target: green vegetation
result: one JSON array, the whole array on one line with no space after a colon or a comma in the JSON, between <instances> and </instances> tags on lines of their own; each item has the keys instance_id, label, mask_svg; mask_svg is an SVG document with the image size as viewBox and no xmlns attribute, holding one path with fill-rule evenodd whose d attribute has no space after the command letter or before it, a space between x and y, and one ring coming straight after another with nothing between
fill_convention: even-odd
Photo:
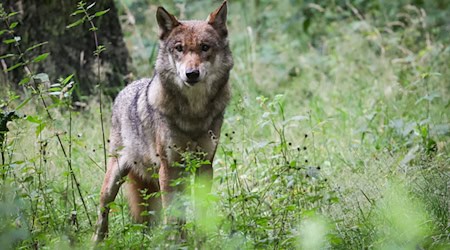
<instances>
[{"instance_id":1,"label":"green vegetation","mask_svg":"<svg viewBox=\"0 0 450 250\"><path fill-rule=\"evenodd\" d=\"M234 97L227 111L220 144L214 164L215 178L213 194L199 194L193 186L183 202L188 206L188 219L185 226L186 242L171 239L179 233L171 225L149 228L131 221L122 191L111 208L109 237L100 247L118 249L188 248L211 249L450 249L450 237L450 41L448 19L449 1L328 1L235 1L229 2L230 41L235 62L231 78ZM0 140L0 248L48 249L85 248L90 245L104 170L103 138L98 98L93 97L84 111L72 110L71 105L72 76L68 76L48 89L31 87L30 82L46 82L45 75L31 75L20 84L28 87L21 96L5 89L1 91ZM122 26L138 77L150 76L158 45L155 7L160 1L116 0L121 15L127 17ZM186 18L203 18L218 4L204 1L164 1L163 5ZM15 67L25 67L29 63L38 63L46 57L26 58L26 48L20 48L25 54ZM3 29L14 30L16 24L9 22L8 13L1 13ZM103 117L110 117L111 101L103 101ZM2 31L2 41L20 47L20 41L13 40ZM108 135L109 120L105 118L105 134ZM199 162L193 157L192 168ZM5 56L16 54L16 49Z\"/></svg>"}]
</instances>

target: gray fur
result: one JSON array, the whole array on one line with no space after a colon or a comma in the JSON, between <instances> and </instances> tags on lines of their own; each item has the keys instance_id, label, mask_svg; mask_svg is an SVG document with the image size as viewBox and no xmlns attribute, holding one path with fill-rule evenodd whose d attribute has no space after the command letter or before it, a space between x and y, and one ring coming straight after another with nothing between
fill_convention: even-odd
<instances>
[{"instance_id":1,"label":"gray fur","mask_svg":"<svg viewBox=\"0 0 450 250\"><path fill-rule=\"evenodd\" d=\"M226 17L227 9L226 0L224 3L204 21L179 21L160 6L157 12L157 20L160 27L160 46L153 78L135 81L121 91L114 102L110 138L110 157L100 197L100 206L94 239L97 243L106 236L108 229L108 204L114 200L125 176L130 179L128 196L132 215L138 221L152 220L152 218L143 218L140 213L146 209L152 211L167 208L177 191L170 182L178 177L182 169L172 167L182 160L179 152L199 150L204 151L206 160L212 163L216 149L225 110L230 98L229 74L233 66L233 61L227 38ZM198 169L200 174L212 180L212 164L205 164ZM149 193L161 191L161 197L154 197L144 201L141 196L142 189ZM198 79L186 79L187 69L198 71ZM152 178L153 173L158 173L159 179ZM141 206L141 202L148 202L148 207Z\"/></svg>"}]
</instances>

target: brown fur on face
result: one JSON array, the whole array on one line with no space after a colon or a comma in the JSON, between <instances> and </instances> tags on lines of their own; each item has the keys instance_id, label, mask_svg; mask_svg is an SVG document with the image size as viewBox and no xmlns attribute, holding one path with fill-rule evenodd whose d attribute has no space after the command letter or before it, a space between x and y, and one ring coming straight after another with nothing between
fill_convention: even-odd
<instances>
[{"instance_id":1,"label":"brown fur on face","mask_svg":"<svg viewBox=\"0 0 450 250\"><path fill-rule=\"evenodd\" d=\"M211 64L223 63L226 69L232 67L232 62L231 55L227 58L216 58L217 50L224 50L228 51L230 55L227 37L226 16L227 13L226 2L224 4L214 12L210 14L206 21L179 21L172 15L162 8L158 8L157 17L158 23L160 27L160 55L165 57L169 55L170 60L176 68L177 80L180 86L186 85L190 87L199 82L203 82L208 81L208 75L212 73L207 71ZM192 82L188 75L191 71L198 71L199 77ZM158 71L158 61L156 66Z\"/></svg>"}]
</instances>

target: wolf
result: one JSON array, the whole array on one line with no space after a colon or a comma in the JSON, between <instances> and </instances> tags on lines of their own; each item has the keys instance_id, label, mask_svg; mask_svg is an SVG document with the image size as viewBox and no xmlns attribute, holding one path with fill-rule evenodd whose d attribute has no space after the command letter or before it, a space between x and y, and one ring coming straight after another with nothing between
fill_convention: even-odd
<instances>
[{"instance_id":1,"label":"wolf","mask_svg":"<svg viewBox=\"0 0 450 250\"><path fill-rule=\"evenodd\" d=\"M205 163L197 170L197 174L212 181L213 174L212 163L216 150L225 111L231 96L229 77L233 64L232 54L229 47L227 22L227 0L221 6L211 13L205 21L193 20L181 21L161 7L157 9L156 17L159 28L159 48L153 78L137 80L124 88L116 98L113 105L108 164L101 191L98 216L94 238L96 242L103 240L108 234L108 224L109 204L114 201L120 187L126 181L128 187L126 195L128 199L131 214L136 222L157 222L161 210L165 211L177 197L178 188L170 183L181 175L184 170L180 168L183 152L200 151L204 157ZM170 222L170 216L163 216L165 224ZM211 182L206 188L210 190ZM158 192L161 195L150 195Z\"/></svg>"}]
</instances>

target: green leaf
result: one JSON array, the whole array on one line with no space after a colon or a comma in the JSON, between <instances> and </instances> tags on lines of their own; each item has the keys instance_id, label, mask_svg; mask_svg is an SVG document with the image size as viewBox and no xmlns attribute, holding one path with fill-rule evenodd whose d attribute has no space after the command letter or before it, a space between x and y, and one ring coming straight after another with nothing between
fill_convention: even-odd
<instances>
[{"instance_id":1,"label":"green leaf","mask_svg":"<svg viewBox=\"0 0 450 250\"><path fill-rule=\"evenodd\" d=\"M28 115L26 118L26 120L33 123L40 124L42 123L42 119L41 119L37 116Z\"/></svg>"},{"instance_id":2,"label":"green leaf","mask_svg":"<svg viewBox=\"0 0 450 250\"><path fill-rule=\"evenodd\" d=\"M95 16L98 17L102 16L108 12L109 12L110 9L108 9L106 10L100 11L95 13Z\"/></svg>"},{"instance_id":3,"label":"green leaf","mask_svg":"<svg viewBox=\"0 0 450 250\"><path fill-rule=\"evenodd\" d=\"M30 77L26 77L22 79L18 84L20 86L21 86L28 83L29 81L30 83L31 78Z\"/></svg>"},{"instance_id":4,"label":"green leaf","mask_svg":"<svg viewBox=\"0 0 450 250\"><path fill-rule=\"evenodd\" d=\"M83 23L84 23L85 19L85 17L82 18L72 23L65 27L68 29L75 27Z\"/></svg>"},{"instance_id":5,"label":"green leaf","mask_svg":"<svg viewBox=\"0 0 450 250\"><path fill-rule=\"evenodd\" d=\"M49 95L56 96L58 96L62 93L59 91L52 91L54 92L49 92Z\"/></svg>"},{"instance_id":6,"label":"green leaf","mask_svg":"<svg viewBox=\"0 0 450 250\"><path fill-rule=\"evenodd\" d=\"M2 43L6 44L10 44L16 42L16 40L14 39L7 39L2 41L4 42Z\"/></svg>"},{"instance_id":7,"label":"green leaf","mask_svg":"<svg viewBox=\"0 0 450 250\"><path fill-rule=\"evenodd\" d=\"M39 43L32 46L28 48L27 48L25 52L27 52L33 50L46 44L48 44L48 42L41 42L43 43Z\"/></svg>"},{"instance_id":8,"label":"green leaf","mask_svg":"<svg viewBox=\"0 0 450 250\"><path fill-rule=\"evenodd\" d=\"M61 89L61 84L59 83L54 83L56 84L51 84L50 86L50 90L52 88L56 88Z\"/></svg>"},{"instance_id":9,"label":"green leaf","mask_svg":"<svg viewBox=\"0 0 450 250\"><path fill-rule=\"evenodd\" d=\"M18 14L18 12L12 12L8 14L7 18L9 18Z\"/></svg>"},{"instance_id":10,"label":"green leaf","mask_svg":"<svg viewBox=\"0 0 450 250\"><path fill-rule=\"evenodd\" d=\"M46 59L48 57L49 53L45 53L43 54L42 54L33 59L33 63L34 62L36 63Z\"/></svg>"},{"instance_id":11,"label":"green leaf","mask_svg":"<svg viewBox=\"0 0 450 250\"><path fill-rule=\"evenodd\" d=\"M0 59L4 59L16 56L15 54L7 54L0 56Z\"/></svg>"},{"instance_id":12,"label":"green leaf","mask_svg":"<svg viewBox=\"0 0 450 250\"><path fill-rule=\"evenodd\" d=\"M78 5L77 5L79 9L85 8L83 7L87 4L83 1L78 2Z\"/></svg>"},{"instance_id":13,"label":"green leaf","mask_svg":"<svg viewBox=\"0 0 450 250\"><path fill-rule=\"evenodd\" d=\"M68 76L61 82L61 85L65 86L69 81L73 78L74 74L72 74Z\"/></svg>"},{"instance_id":14,"label":"green leaf","mask_svg":"<svg viewBox=\"0 0 450 250\"><path fill-rule=\"evenodd\" d=\"M86 6L86 10L88 10L93 7L96 3L95 2L91 4L87 7Z\"/></svg>"},{"instance_id":15,"label":"green leaf","mask_svg":"<svg viewBox=\"0 0 450 250\"><path fill-rule=\"evenodd\" d=\"M71 12L71 16L74 16L79 14L84 13L84 10L80 9L82 10L78 10L72 13Z\"/></svg>"},{"instance_id":16,"label":"green leaf","mask_svg":"<svg viewBox=\"0 0 450 250\"><path fill-rule=\"evenodd\" d=\"M14 29L18 24L18 22L14 22L10 24L9 29Z\"/></svg>"},{"instance_id":17,"label":"green leaf","mask_svg":"<svg viewBox=\"0 0 450 250\"><path fill-rule=\"evenodd\" d=\"M15 43L13 42L18 42L22 39L21 38L20 36L15 36L14 38L10 39L3 40L3 43L8 44Z\"/></svg>"},{"instance_id":18,"label":"green leaf","mask_svg":"<svg viewBox=\"0 0 450 250\"><path fill-rule=\"evenodd\" d=\"M24 178L22 182L24 183L28 182L32 182L33 180L33 176L29 175L31 176L27 176L25 179Z\"/></svg>"},{"instance_id":19,"label":"green leaf","mask_svg":"<svg viewBox=\"0 0 450 250\"><path fill-rule=\"evenodd\" d=\"M23 63L18 63L6 69L6 72L12 71L13 70L24 65Z\"/></svg>"},{"instance_id":20,"label":"green leaf","mask_svg":"<svg viewBox=\"0 0 450 250\"><path fill-rule=\"evenodd\" d=\"M4 30L0 30L0 35L2 35L10 30L2 29Z\"/></svg>"},{"instance_id":21,"label":"green leaf","mask_svg":"<svg viewBox=\"0 0 450 250\"><path fill-rule=\"evenodd\" d=\"M297 166L297 161L294 160L290 162L289 165L289 166L293 168Z\"/></svg>"},{"instance_id":22,"label":"green leaf","mask_svg":"<svg viewBox=\"0 0 450 250\"><path fill-rule=\"evenodd\" d=\"M42 131L43 131L46 126L46 124L47 123L43 122L39 124L36 129L36 136L38 137Z\"/></svg>"}]
</instances>

